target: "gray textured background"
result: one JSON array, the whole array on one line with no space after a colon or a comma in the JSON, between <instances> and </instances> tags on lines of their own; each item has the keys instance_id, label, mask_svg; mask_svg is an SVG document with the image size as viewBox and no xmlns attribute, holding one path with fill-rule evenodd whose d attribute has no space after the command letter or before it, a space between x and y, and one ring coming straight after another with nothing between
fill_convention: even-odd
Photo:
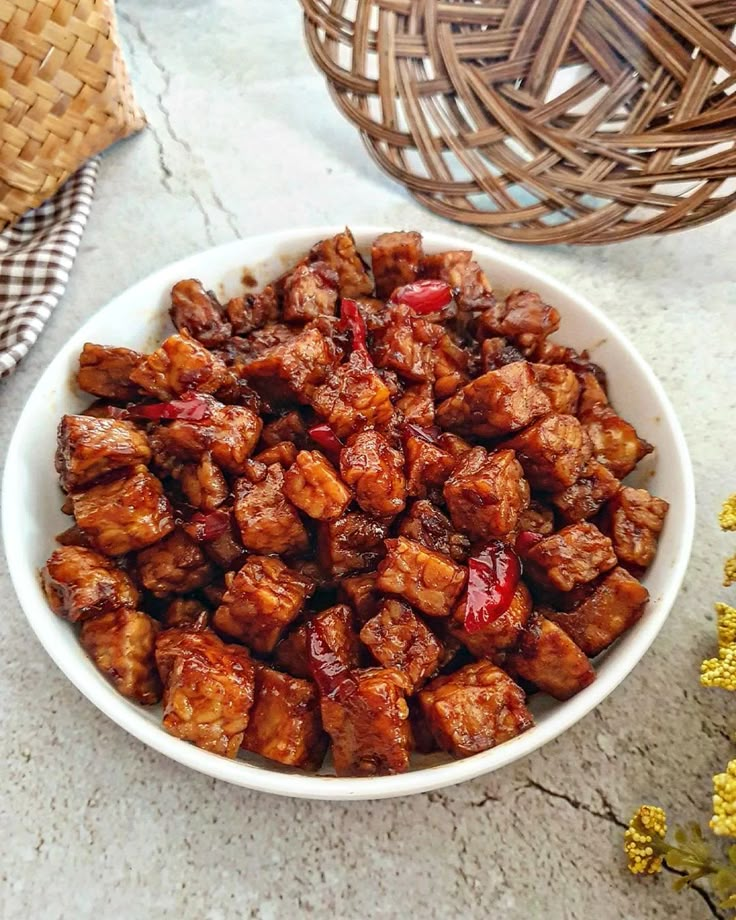
<instances>
[{"instance_id":1,"label":"gray textured background","mask_svg":"<svg viewBox=\"0 0 736 920\"><path fill-rule=\"evenodd\" d=\"M548 270L603 307L635 341L662 380L684 424L697 475L698 515L695 549L686 583L665 630L631 677L592 716L530 758L482 780L412 799L345 805L283 800L247 792L189 772L140 745L100 714L52 665L23 619L1 560L0 589L2 796L0 819L0 914L4 918L271 918L300 916L393 917L399 914L585 920L717 917L701 894L671 892L669 877L636 881L625 871L621 852L622 826L640 801L662 802L674 821L707 820L712 776L733 754L731 696L698 688L698 662L713 650L712 601L729 595L720 588L720 561L730 542L716 530L715 515L723 496L736 488L735 449L736 217L693 232L605 248L514 249L532 264ZM0 441L6 445L26 395L59 346L89 315L119 291L168 261L238 236L294 225L346 221L449 230L452 226L426 213L375 169L354 133L333 108L303 48L297 4L286 0L121 1L121 28L138 93L151 125L143 135L117 146L103 160L95 204L65 299L26 362L0 389Z\"/></svg>"}]
</instances>

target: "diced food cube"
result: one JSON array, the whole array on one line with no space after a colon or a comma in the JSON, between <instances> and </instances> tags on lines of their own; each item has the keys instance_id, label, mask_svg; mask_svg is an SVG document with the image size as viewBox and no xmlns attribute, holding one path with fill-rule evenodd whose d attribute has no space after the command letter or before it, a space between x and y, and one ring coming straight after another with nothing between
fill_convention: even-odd
<instances>
[{"instance_id":1,"label":"diced food cube","mask_svg":"<svg viewBox=\"0 0 736 920\"><path fill-rule=\"evenodd\" d=\"M396 400L396 409L403 417L404 421L421 427L428 427L434 424L435 410L432 386L428 381L423 383L417 383L407 387L402 395Z\"/></svg>"},{"instance_id":2,"label":"diced food cube","mask_svg":"<svg viewBox=\"0 0 736 920\"><path fill-rule=\"evenodd\" d=\"M533 369L538 385L548 398L553 412L565 414L576 414L581 388L577 378L571 369L563 365L532 364Z\"/></svg>"},{"instance_id":3,"label":"diced food cube","mask_svg":"<svg viewBox=\"0 0 736 920\"><path fill-rule=\"evenodd\" d=\"M577 481L561 491L549 496L549 500L556 510L561 520L566 523L573 523L589 519L596 515L604 503L614 496L620 487L619 480L602 464L595 460L591 460Z\"/></svg>"},{"instance_id":4,"label":"diced food cube","mask_svg":"<svg viewBox=\"0 0 736 920\"><path fill-rule=\"evenodd\" d=\"M153 396L166 400L190 390L195 390L202 393L215 393L224 381L226 376L226 365L195 339L186 333L179 333L171 336L164 341L160 348L151 354L142 357L130 375L131 381Z\"/></svg>"},{"instance_id":5,"label":"diced food cube","mask_svg":"<svg viewBox=\"0 0 736 920\"><path fill-rule=\"evenodd\" d=\"M456 532L448 518L430 501L420 499L414 503L402 518L397 533L428 548L451 557L455 562L462 563L467 559L471 543L466 535Z\"/></svg>"},{"instance_id":6,"label":"diced food cube","mask_svg":"<svg viewBox=\"0 0 736 920\"><path fill-rule=\"evenodd\" d=\"M169 313L173 323L179 332L185 331L207 347L216 347L226 341L232 334L232 325L223 318L223 309L212 293L205 290L201 282L195 279L185 279L174 285L171 292L171 306Z\"/></svg>"},{"instance_id":7,"label":"diced food cube","mask_svg":"<svg viewBox=\"0 0 736 920\"><path fill-rule=\"evenodd\" d=\"M295 462L299 451L294 443L286 441L282 441L272 447L266 448L253 457L254 461L265 464L267 466L276 463L280 465L286 470Z\"/></svg>"},{"instance_id":8,"label":"diced food cube","mask_svg":"<svg viewBox=\"0 0 736 920\"><path fill-rule=\"evenodd\" d=\"M442 488L447 480L455 465L455 458L437 444L415 434L409 434L404 440L404 448L406 472L406 480L407 493L412 496L424 498L429 494L430 490Z\"/></svg>"},{"instance_id":9,"label":"diced food cube","mask_svg":"<svg viewBox=\"0 0 736 920\"><path fill-rule=\"evenodd\" d=\"M231 325L233 334L237 336L245 335L277 321L280 316L280 302L279 295L274 284L267 284L261 292L244 295L230 299L225 307L225 314Z\"/></svg>"},{"instance_id":10,"label":"diced food cube","mask_svg":"<svg viewBox=\"0 0 736 920\"><path fill-rule=\"evenodd\" d=\"M97 667L111 682L122 695L145 705L156 704L161 698L161 684L155 661L155 644L160 628L159 624L145 613L131 609L122 608L98 616L83 623L80 634L80 643Z\"/></svg>"},{"instance_id":11,"label":"diced food cube","mask_svg":"<svg viewBox=\"0 0 736 920\"><path fill-rule=\"evenodd\" d=\"M588 659L578 645L559 626L537 613L527 626L517 650L508 656L506 663L511 672L534 684L542 691L559 700L569 699L594 681L595 673Z\"/></svg>"},{"instance_id":12,"label":"diced food cube","mask_svg":"<svg viewBox=\"0 0 736 920\"><path fill-rule=\"evenodd\" d=\"M447 556L429 549L404 537L385 540L388 553L378 568L377 588L388 593L400 595L411 605L429 616L448 616L465 584L466 571Z\"/></svg>"},{"instance_id":13,"label":"diced food cube","mask_svg":"<svg viewBox=\"0 0 736 920\"><path fill-rule=\"evenodd\" d=\"M143 586L156 597L164 597L170 594L185 594L200 588L214 579L214 571L201 549L183 530L177 529L168 536L139 553L137 557L138 572Z\"/></svg>"},{"instance_id":14,"label":"diced food cube","mask_svg":"<svg viewBox=\"0 0 736 920\"><path fill-rule=\"evenodd\" d=\"M590 459L592 448L591 442L579 421L573 415L551 414L538 420L506 442L506 446L516 451L517 457L532 488L544 491L558 491L573 484Z\"/></svg>"},{"instance_id":15,"label":"diced food cube","mask_svg":"<svg viewBox=\"0 0 736 920\"><path fill-rule=\"evenodd\" d=\"M328 574L337 577L353 572L369 571L376 568L377 563L385 554L384 540L388 531L388 525L362 513L350 512L337 519L320 523L318 531L318 554L321 567Z\"/></svg>"},{"instance_id":16,"label":"diced food cube","mask_svg":"<svg viewBox=\"0 0 736 920\"><path fill-rule=\"evenodd\" d=\"M422 273L424 277L443 280L454 290L458 306L462 312L476 312L492 306L495 302L490 282L478 264L472 258L472 252L467 249L457 251L446 251L425 256L422 265Z\"/></svg>"},{"instance_id":17,"label":"diced food cube","mask_svg":"<svg viewBox=\"0 0 736 920\"><path fill-rule=\"evenodd\" d=\"M42 572L43 587L50 605L55 613L72 622L80 621L125 607L134 608L138 605L139 593L125 571L117 567L111 560L88 548L68 545L55 550L48 560Z\"/></svg>"},{"instance_id":18,"label":"diced food cube","mask_svg":"<svg viewBox=\"0 0 736 920\"><path fill-rule=\"evenodd\" d=\"M345 438L354 432L370 425L379 427L387 424L394 414L388 387L373 367L370 361L362 351L356 350L350 356L347 362L336 368L325 383L314 391L311 401L313 407L339 438Z\"/></svg>"},{"instance_id":19,"label":"diced food cube","mask_svg":"<svg viewBox=\"0 0 736 920\"><path fill-rule=\"evenodd\" d=\"M264 426L261 437L262 442L265 446L270 447L282 442L292 442L300 449L305 448L307 441L307 429L298 411L294 410L285 414Z\"/></svg>"},{"instance_id":20,"label":"diced food cube","mask_svg":"<svg viewBox=\"0 0 736 920\"><path fill-rule=\"evenodd\" d=\"M210 629L179 628L167 630L159 635L156 645L156 660L164 685L164 706L163 727L171 734L216 754L235 758L240 747L254 701L255 668L247 650L241 646L226 644Z\"/></svg>"},{"instance_id":21,"label":"diced food cube","mask_svg":"<svg viewBox=\"0 0 736 920\"><path fill-rule=\"evenodd\" d=\"M226 577L227 590L214 616L213 623L216 629L246 644L254 651L261 654L270 653L274 648L286 629L300 613L307 598L315 588L313 582L298 572L289 568L277 558L266 556L249 556L238 574L229 573Z\"/></svg>"},{"instance_id":22,"label":"diced food cube","mask_svg":"<svg viewBox=\"0 0 736 920\"><path fill-rule=\"evenodd\" d=\"M141 394L138 386L131 382L130 375L143 356L129 348L105 346L86 342L80 355L77 382L80 389L99 397L121 401L133 400Z\"/></svg>"},{"instance_id":23,"label":"diced food cube","mask_svg":"<svg viewBox=\"0 0 736 920\"><path fill-rule=\"evenodd\" d=\"M212 511L216 509L226 501L229 495L229 487L221 470L214 462L210 451L205 451L198 462L183 464L176 477L184 495L190 505L203 511Z\"/></svg>"},{"instance_id":24,"label":"diced food cube","mask_svg":"<svg viewBox=\"0 0 736 920\"><path fill-rule=\"evenodd\" d=\"M284 288L284 296L283 317L286 322L308 322L322 315L334 315L336 311L338 278L336 273L323 263L314 263L310 265L299 265L287 278Z\"/></svg>"},{"instance_id":25,"label":"diced food cube","mask_svg":"<svg viewBox=\"0 0 736 920\"><path fill-rule=\"evenodd\" d=\"M234 512L240 530L242 542L246 549L256 553L295 554L305 551L308 547L308 536L297 510L284 495L284 471L279 465L273 464L267 468L262 480L253 482L246 477L236 480Z\"/></svg>"},{"instance_id":26,"label":"diced food cube","mask_svg":"<svg viewBox=\"0 0 736 920\"><path fill-rule=\"evenodd\" d=\"M360 256L357 251L354 239L348 228L332 238L321 241L314 246L310 252L310 260L324 262L337 273L339 281L339 287L342 297L354 298L363 295L370 295L373 291L373 283Z\"/></svg>"},{"instance_id":27,"label":"diced food cube","mask_svg":"<svg viewBox=\"0 0 736 920\"><path fill-rule=\"evenodd\" d=\"M609 502L606 508L609 523L607 530L612 540L615 553L621 563L646 568L651 564L656 553L658 540L669 505L666 501L651 495L647 490L628 487L622 487Z\"/></svg>"},{"instance_id":28,"label":"diced food cube","mask_svg":"<svg viewBox=\"0 0 736 920\"><path fill-rule=\"evenodd\" d=\"M482 437L495 437L517 431L548 412L550 408L549 400L537 383L531 366L526 362L515 362L478 377L440 404L437 410L437 421L441 426L463 434L472 434Z\"/></svg>"},{"instance_id":29,"label":"diced food cube","mask_svg":"<svg viewBox=\"0 0 736 920\"><path fill-rule=\"evenodd\" d=\"M194 598L177 597L168 603L162 615L162 621L166 629L187 626L192 626L198 623L208 625L210 618L210 609L200 601Z\"/></svg>"},{"instance_id":30,"label":"diced food cube","mask_svg":"<svg viewBox=\"0 0 736 920\"><path fill-rule=\"evenodd\" d=\"M556 309L544 303L537 293L523 290L515 290L508 295L503 305L499 304L489 309L480 317L479 328L481 335L504 336L511 339L523 348L528 349L533 347L539 339L543 339L558 329L560 324L560 315Z\"/></svg>"},{"instance_id":31,"label":"diced food cube","mask_svg":"<svg viewBox=\"0 0 736 920\"><path fill-rule=\"evenodd\" d=\"M617 561L611 540L592 524L583 522L567 526L558 532L542 539L530 548L524 556L525 572L538 584L565 592L570 591L577 586L587 584L616 565Z\"/></svg>"},{"instance_id":32,"label":"diced food cube","mask_svg":"<svg viewBox=\"0 0 736 920\"><path fill-rule=\"evenodd\" d=\"M463 595L454 612L450 624L451 633L476 657L491 657L497 652L506 650L516 645L521 637L532 611L532 601L530 593L523 582L519 582L511 602L507 610L495 619L478 630L468 632L464 627L467 597Z\"/></svg>"},{"instance_id":33,"label":"diced food cube","mask_svg":"<svg viewBox=\"0 0 736 920\"><path fill-rule=\"evenodd\" d=\"M406 305L392 305L381 315L380 320L373 332L373 344L372 353L377 367L386 368L395 372L407 380L414 382L422 382L431 378L433 363L432 344L440 337L427 334L433 325L417 318L415 313Z\"/></svg>"},{"instance_id":34,"label":"diced food cube","mask_svg":"<svg viewBox=\"0 0 736 920\"><path fill-rule=\"evenodd\" d=\"M597 403L589 410L581 415L580 419L593 444L593 457L609 469L611 473L619 479L625 478L643 457L652 452L653 447L638 436L634 427L619 416L607 405Z\"/></svg>"},{"instance_id":35,"label":"diced food cube","mask_svg":"<svg viewBox=\"0 0 736 920\"><path fill-rule=\"evenodd\" d=\"M349 604L352 609L359 624L363 624L374 615L378 607L380 594L376 587L377 573L368 573L360 575L354 575L340 579L338 590L339 598Z\"/></svg>"},{"instance_id":36,"label":"diced food cube","mask_svg":"<svg viewBox=\"0 0 736 920\"><path fill-rule=\"evenodd\" d=\"M298 453L293 463L284 474L284 492L288 499L310 517L317 520L332 520L340 517L352 500L352 494L343 482L335 469L320 451L303 451Z\"/></svg>"},{"instance_id":37,"label":"diced food cube","mask_svg":"<svg viewBox=\"0 0 736 920\"><path fill-rule=\"evenodd\" d=\"M406 498L406 485L401 452L393 448L385 436L374 430L365 430L353 436L342 450L340 456L340 470L342 478L354 491L357 502L365 512L376 517L391 517L404 509Z\"/></svg>"},{"instance_id":38,"label":"diced food cube","mask_svg":"<svg viewBox=\"0 0 736 920\"><path fill-rule=\"evenodd\" d=\"M149 463L151 452L146 435L129 422L108 418L97 418L80 415L64 415L59 425L55 463L62 487L66 491L76 489L108 473L125 467Z\"/></svg>"},{"instance_id":39,"label":"diced food cube","mask_svg":"<svg viewBox=\"0 0 736 920\"><path fill-rule=\"evenodd\" d=\"M321 332L313 328L308 328L288 341L258 352L257 356L241 367L241 374L246 377L254 388L269 402L294 402L308 403L319 386L331 372L337 358L336 350Z\"/></svg>"},{"instance_id":40,"label":"diced food cube","mask_svg":"<svg viewBox=\"0 0 736 920\"><path fill-rule=\"evenodd\" d=\"M125 477L93 486L72 496L74 515L78 525L86 532L97 549L110 556L120 555L149 546L166 536L174 529L174 519L171 506L165 495L161 482L144 466L136 466Z\"/></svg>"},{"instance_id":41,"label":"diced food cube","mask_svg":"<svg viewBox=\"0 0 736 920\"><path fill-rule=\"evenodd\" d=\"M360 659L360 645L352 611L346 604L338 604L310 617L308 622L319 621L321 639L344 667L350 669L358 666ZM308 652L308 623L302 623L291 630L277 645L274 652L274 659L277 664L291 675L302 678L312 678Z\"/></svg>"},{"instance_id":42,"label":"diced food cube","mask_svg":"<svg viewBox=\"0 0 736 920\"><path fill-rule=\"evenodd\" d=\"M414 231L404 232L400 231L381 234L372 243L371 258L377 297L387 300L397 287L414 282L417 278L423 255L421 234Z\"/></svg>"},{"instance_id":43,"label":"diced food cube","mask_svg":"<svg viewBox=\"0 0 736 920\"><path fill-rule=\"evenodd\" d=\"M576 374L580 387L580 395L578 403L578 417L582 419L587 415L593 411L596 406L600 408L593 413L594 415L604 407L608 406L609 402L606 392L600 381L592 371L583 371Z\"/></svg>"},{"instance_id":44,"label":"diced food cube","mask_svg":"<svg viewBox=\"0 0 736 920\"><path fill-rule=\"evenodd\" d=\"M487 661L480 661L465 666L450 675L437 678L419 693L419 702L426 720L440 747L457 757L465 757L487 750L520 734L533 725L533 717L526 707L524 692L504 671Z\"/></svg>"},{"instance_id":45,"label":"diced food cube","mask_svg":"<svg viewBox=\"0 0 736 920\"><path fill-rule=\"evenodd\" d=\"M454 526L476 540L485 540L506 535L514 530L517 525L519 514L529 505L529 486L524 476L524 471L516 458L513 450L504 449L488 453L483 447L477 447L460 457L444 487L444 496Z\"/></svg>"},{"instance_id":46,"label":"diced food cube","mask_svg":"<svg viewBox=\"0 0 736 920\"><path fill-rule=\"evenodd\" d=\"M434 368L434 395L438 400L446 399L452 396L468 382L469 353L448 334L444 333L433 348Z\"/></svg>"},{"instance_id":47,"label":"diced food cube","mask_svg":"<svg viewBox=\"0 0 736 920\"><path fill-rule=\"evenodd\" d=\"M442 652L442 646L436 637L420 619L414 614L409 606L397 600L390 599L383 602L377 614L364 625L360 633L360 639L366 645L373 656L383 667L397 669L406 675L413 690L419 689L438 670Z\"/></svg>"},{"instance_id":48,"label":"diced food cube","mask_svg":"<svg viewBox=\"0 0 736 920\"><path fill-rule=\"evenodd\" d=\"M524 354L514 345L504 338L494 336L481 341L481 364L483 373L494 370L512 363L525 360ZM538 374L537 379L544 390Z\"/></svg>"},{"instance_id":49,"label":"diced food cube","mask_svg":"<svg viewBox=\"0 0 736 920\"><path fill-rule=\"evenodd\" d=\"M532 500L529 507L523 510L520 514L517 523L517 532L530 532L546 536L552 534L555 528L555 519L553 510L540 502L536 500Z\"/></svg>"},{"instance_id":50,"label":"diced food cube","mask_svg":"<svg viewBox=\"0 0 736 920\"><path fill-rule=\"evenodd\" d=\"M242 565L246 556L246 552L239 538L239 529L234 522L232 513L230 515L230 526L224 529L223 532L211 539L204 540L200 545L207 556L218 566L226 571L238 570ZM190 522L183 527L195 539L201 539L201 524ZM225 511L229 513L229 509L221 508L221 512Z\"/></svg>"},{"instance_id":51,"label":"diced food cube","mask_svg":"<svg viewBox=\"0 0 736 920\"><path fill-rule=\"evenodd\" d=\"M412 741L408 705L405 697L406 687L405 678L395 670L373 668L351 672L356 686L354 694L343 699L322 698L321 707L323 726L332 739L332 752L335 771L338 776L359 776L382 775L404 772L408 767Z\"/></svg>"},{"instance_id":52,"label":"diced food cube","mask_svg":"<svg viewBox=\"0 0 736 920\"><path fill-rule=\"evenodd\" d=\"M316 770L321 765L327 746L327 738L322 730L319 698L314 684L273 670L262 665L257 665L255 676L255 700L242 743L242 748L287 766Z\"/></svg>"}]
</instances>

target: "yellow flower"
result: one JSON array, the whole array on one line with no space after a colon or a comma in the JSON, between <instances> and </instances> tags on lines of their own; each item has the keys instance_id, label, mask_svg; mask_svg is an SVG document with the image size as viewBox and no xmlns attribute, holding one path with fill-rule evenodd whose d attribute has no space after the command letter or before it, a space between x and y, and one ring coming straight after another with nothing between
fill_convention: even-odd
<instances>
[{"instance_id":1,"label":"yellow flower","mask_svg":"<svg viewBox=\"0 0 736 920\"><path fill-rule=\"evenodd\" d=\"M736 531L736 493L724 502L719 517L719 522L721 529L731 531Z\"/></svg>"},{"instance_id":2,"label":"yellow flower","mask_svg":"<svg viewBox=\"0 0 736 920\"><path fill-rule=\"evenodd\" d=\"M718 645L720 649L724 649L728 646L736 643L736 609L724 603L716 603L715 607L717 615Z\"/></svg>"},{"instance_id":3,"label":"yellow flower","mask_svg":"<svg viewBox=\"0 0 736 920\"><path fill-rule=\"evenodd\" d=\"M735 583L736 583L736 554L725 561L724 568L724 580L723 584L727 587Z\"/></svg>"},{"instance_id":4,"label":"yellow flower","mask_svg":"<svg viewBox=\"0 0 736 920\"><path fill-rule=\"evenodd\" d=\"M736 760L731 760L728 765L725 773L717 774L713 780L714 787L713 804L713 816L710 822L711 829L718 835L736 836Z\"/></svg>"},{"instance_id":5,"label":"yellow flower","mask_svg":"<svg viewBox=\"0 0 736 920\"><path fill-rule=\"evenodd\" d=\"M662 856L658 843L666 836L666 815L663 809L655 806L642 805L632 817L624 836L624 850L627 857L629 870L634 874L656 874L662 869Z\"/></svg>"},{"instance_id":6,"label":"yellow flower","mask_svg":"<svg viewBox=\"0 0 736 920\"><path fill-rule=\"evenodd\" d=\"M729 690L736 690L736 645L729 645L720 649L718 657L703 661L701 665L701 684L705 687L716 687Z\"/></svg>"}]
</instances>

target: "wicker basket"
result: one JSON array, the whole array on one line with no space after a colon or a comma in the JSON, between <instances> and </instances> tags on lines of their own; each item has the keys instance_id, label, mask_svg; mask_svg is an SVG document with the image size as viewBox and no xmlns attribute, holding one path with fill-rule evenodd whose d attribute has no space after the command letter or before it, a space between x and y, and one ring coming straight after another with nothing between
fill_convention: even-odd
<instances>
[{"instance_id":1,"label":"wicker basket","mask_svg":"<svg viewBox=\"0 0 736 920\"><path fill-rule=\"evenodd\" d=\"M360 131L375 161L433 211L510 241L602 243L700 225L736 207L736 48L732 42L736 17L736 0L404 0L302 0L309 51L327 78L336 105Z\"/></svg>"},{"instance_id":2,"label":"wicker basket","mask_svg":"<svg viewBox=\"0 0 736 920\"><path fill-rule=\"evenodd\" d=\"M49 197L87 158L142 127L145 121L133 98L117 39L113 6L109 0L0 0L0 228Z\"/></svg>"}]
</instances>

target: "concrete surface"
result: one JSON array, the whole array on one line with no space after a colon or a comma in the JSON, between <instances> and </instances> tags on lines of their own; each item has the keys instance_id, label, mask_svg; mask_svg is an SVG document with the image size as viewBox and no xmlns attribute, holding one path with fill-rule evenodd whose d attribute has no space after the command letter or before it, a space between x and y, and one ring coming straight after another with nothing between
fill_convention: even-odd
<instances>
[{"instance_id":1,"label":"concrete surface","mask_svg":"<svg viewBox=\"0 0 736 920\"><path fill-rule=\"evenodd\" d=\"M2 795L0 913L3 918L224 918L454 916L584 920L700 918L719 915L698 892L672 893L669 877L640 881L628 875L621 856L622 829L636 805L646 800L667 806L671 822L708 819L712 776L733 754L729 694L698 688L698 661L713 650L712 601L729 596L720 584L720 560L734 544L718 532L714 517L722 497L735 489L736 216L692 232L603 248L516 248L517 254L548 270L602 306L636 342L667 388L683 423L695 465L698 494L697 538L687 581L665 630L632 676L595 713L534 756L487 778L413 799L337 805L283 800L247 792L189 772L144 747L106 719L56 670L24 622L4 568L0 575ZM296 0L180 0L121 0L121 28L140 101L150 118L150 130L110 151L103 160L94 207L66 296L35 348L12 378L0 385L0 440L5 446L27 394L61 343L95 310L115 294L169 260L235 237L300 224L346 221L449 230L453 227L425 212L374 167L353 130L336 113L302 45Z\"/></svg>"}]
</instances>

